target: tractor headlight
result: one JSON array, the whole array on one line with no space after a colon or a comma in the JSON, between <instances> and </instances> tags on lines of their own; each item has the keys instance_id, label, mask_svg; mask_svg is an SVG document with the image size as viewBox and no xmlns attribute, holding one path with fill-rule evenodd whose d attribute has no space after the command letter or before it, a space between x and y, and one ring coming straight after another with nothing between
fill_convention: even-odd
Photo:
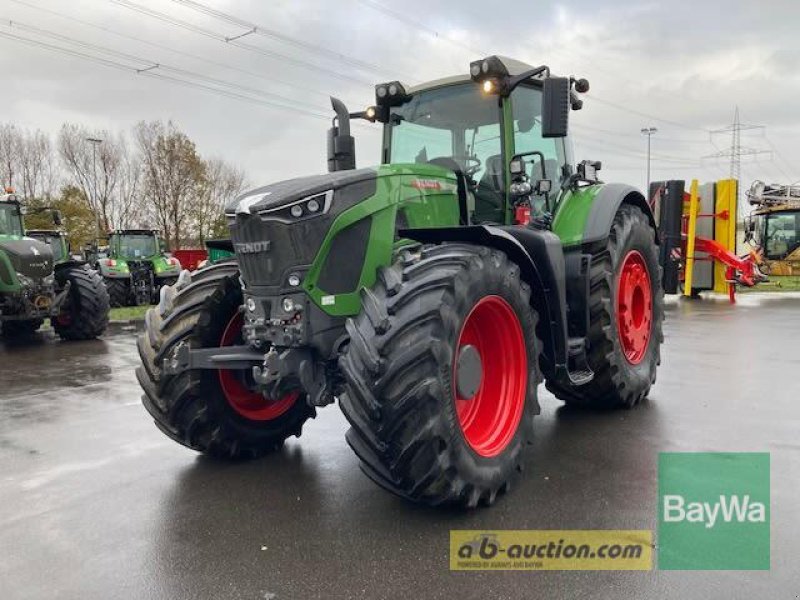
<instances>
[{"instance_id":1,"label":"tractor headlight","mask_svg":"<svg viewBox=\"0 0 800 600\"><path fill-rule=\"evenodd\" d=\"M259 211L262 220L273 220L288 223L313 218L328 212L332 203L334 192L332 189L325 192L314 194L285 205Z\"/></svg>"}]
</instances>

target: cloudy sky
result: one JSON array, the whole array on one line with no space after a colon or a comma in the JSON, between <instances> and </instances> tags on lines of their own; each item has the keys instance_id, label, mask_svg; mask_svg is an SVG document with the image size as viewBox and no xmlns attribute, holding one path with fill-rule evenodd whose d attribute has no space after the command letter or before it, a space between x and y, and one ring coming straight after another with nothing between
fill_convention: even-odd
<instances>
[{"instance_id":1,"label":"cloudy sky","mask_svg":"<svg viewBox=\"0 0 800 600\"><path fill-rule=\"evenodd\" d=\"M604 161L603 178L645 186L646 142L641 127L657 127L653 140L653 178L714 179L728 176L729 159L708 157L730 149L731 135L710 133L730 125L738 105L743 123L766 126L742 132L742 147L761 152L742 159L742 182L746 188L754 178L783 182L800 181L800 43L800 3L796 0L663 1L587 0L577 2L445 0L335 0L0 0L0 71L3 75L0 120L55 133L65 120L101 129L125 130L141 120L172 119L195 140L202 155L223 157L242 166L252 185L325 170L325 132L329 119L329 93L343 98L354 111L372 102L373 83L394 79L414 83L467 71L470 60L497 53L552 67L556 72L589 78L592 87L582 111L573 114L572 130L578 157ZM356 128L359 167L378 163L378 127L364 124ZM249 31L252 23L259 31L231 40Z\"/></svg>"}]
</instances>

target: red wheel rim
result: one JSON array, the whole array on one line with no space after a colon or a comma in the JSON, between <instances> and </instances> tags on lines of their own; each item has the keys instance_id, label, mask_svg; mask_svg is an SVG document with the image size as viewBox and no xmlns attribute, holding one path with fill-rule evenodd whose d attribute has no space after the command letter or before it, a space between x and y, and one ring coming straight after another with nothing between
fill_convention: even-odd
<instances>
[{"instance_id":1,"label":"red wheel rim","mask_svg":"<svg viewBox=\"0 0 800 600\"><path fill-rule=\"evenodd\" d=\"M528 378L527 355L522 328L518 318L512 307L500 296L486 296L472 308L463 325L457 341L453 370L453 385L457 417L464 436L470 447L478 454L485 457L497 456L509 445L517 430L523 413ZM461 398L457 383L457 359L463 349L471 345L480 356L481 376L477 390L471 398Z\"/></svg>"},{"instance_id":2,"label":"red wheel rim","mask_svg":"<svg viewBox=\"0 0 800 600\"><path fill-rule=\"evenodd\" d=\"M616 314L619 336L623 352L628 362L635 365L640 363L646 354L650 339L653 316L652 290L649 272L643 256L639 251L631 250L624 258L617 285Z\"/></svg>"},{"instance_id":3,"label":"red wheel rim","mask_svg":"<svg viewBox=\"0 0 800 600\"><path fill-rule=\"evenodd\" d=\"M244 382L245 370L220 369L218 371L221 388L229 404L237 413L251 420L264 421L275 419L288 411L300 395L300 391L292 392L276 400L270 400L266 398L259 392L250 389ZM220 347L235 345L243 343L242 332L243 316L238 312L231 318L224 331L220 343Z\"/></svg>"}]
</instances>

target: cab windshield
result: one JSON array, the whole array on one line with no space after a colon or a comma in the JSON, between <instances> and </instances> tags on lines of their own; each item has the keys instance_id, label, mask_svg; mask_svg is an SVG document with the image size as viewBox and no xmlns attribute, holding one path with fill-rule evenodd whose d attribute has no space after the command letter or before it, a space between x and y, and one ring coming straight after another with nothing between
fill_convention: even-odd
<instances>
[{"instance_id":1,"label":"cab windshield","mask_svg":"<svg viewBox=\"0 0 800 600\"><path fill-rule=\"evenodd\" d=\"M491 209L502 209L504 201L504 168L502 159L501 112L497 97L482 94L478 85L470 83L451 85L417 93L405 104L392 108L388 131L389 143L387 161L393 163L430 163L462 171L473 184L477 213L482 204Z\"/></svg>"},{"instance_id":2,"label":"cab windshield","mask_svg":"<svg viewBox=\"0 0 800 600\"><path fill-rule=\"evenodd\" d=\"M157 254L157 244L155 235L141 234L129 234L125 235L113 235L110 241L110 246L113 252L121 258L128 259L146 258Z\"/></svg>"},{"instance_id":3,"label":"cab windshield","mask_svg":"<svg viewBox=\"0 0 800 600\"><path fill-rule=\"evenodd\" d=\"M0 235L8 235L23 236L22 220L19 205L12 203L0 203Z\"/></svg>"},{"instance_id":4,"label":"cab windshield","mask_svg":"<svg viewBox=\"0 0 800 600\"><path fill-rule=\"evenodd\" d=\"M60 262L66 258L65 249L60 236L48 234L29 234L29 236L50 246L53 253L54 259L56 262Z\"/></svg>"},{"instance_id":5,"label":"cab windshield","mask_svg":"<svg viewBox=\"0 0 800 600\"><path fill-rule=\"evenodd\" d=\"M800 247L800 211L795 212L787 212L775 213L767 215L766 228L766 258L774 260L779 260L783 259Z\"/></svg>"},{"instance_id":6,"label":"cab windshield","mask_svg":"<svg viewBox=\"0 0 800 600\"><path fill-rule=\"evenodd\" d=\"M502 113L498 97L485 95L476 84L469 82L419 92L401 106L392 108L385 141L386 161L392 163L431 163L461 170L467 177L474 200L473 220L477 222L503 222L505 213L507 159L503 159L503 132ZM551 180L554 188L558 188L562 175L562 168L568 161L567 148L563 139L543 138L541 132L541 88L523 83L510 94L511 112L513 139L508 141L517 153L539 152L526 158L531 181L546 178Z\"/></svg>"}]
</instances>

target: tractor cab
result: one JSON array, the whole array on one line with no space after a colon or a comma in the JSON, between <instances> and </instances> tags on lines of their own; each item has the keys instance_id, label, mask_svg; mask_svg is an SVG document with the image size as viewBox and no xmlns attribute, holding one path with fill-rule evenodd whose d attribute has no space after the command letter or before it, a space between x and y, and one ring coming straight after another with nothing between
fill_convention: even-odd
<instances>
[{"instance_id":1,"label":"tractor cab","mask_svg":"<svg viewBox=\"0 0 800 600\"><path fill-rule=\"evenodd\" d=\"M56 264L70 260L70 246L65 232L58 230L27 230L25 235L50 246L53 253L53 259Z\"/></svg>"},{"instance_id":2,"label":"tractor cab","mask_svg":"<svg viewBox=\"0 0 800 600\"><path fill-rule=\"evenodd\" d=\"M766 184L760 181L755 181L746 195L750 204L755 207L751 215L747 218L745 230L746 240L758 248L762 253L766 268L771 275L800 275L800 185L788 185Z\"/></svg>"},{"instance_id":3,"label":"tractor cab","mask_svg":"<svg viewBox=\"0 0 800 600\"><path fill-rule=\"evenodd\" d=\"M14 192L12 188L6 188L4 194L0 196L0 236L21 237L24 235L23 212L19 198Z\"/></svg>"},{"instance_id":4,"label":"tractor cab","mask_svg":"<svg viewBox=\"0 0 800 600\"><path fill-rule=\"evenodd\" d=\"M573 175L573 154L567 134L567 116L570 108L577 110L583 105L574 92L588 91L588 81L581 79L551 77L548 67L535 67L509 58L494 56L472 63L469 75L449 77L409 88L397 81L376 85L376 105L350 116L383 123L382 164L435 165L456 172L465 206L464 224L494 223L505 224L528 222L530 212L540 215L552 212L558 195ZM329 159L334 169L351 167ZM342 123L341 107L337 112Z\"/></svg>"},{"instance_id":5,"label":"tractor cab","mask_svg":"<svg viewBox=\"0 0 800 600\"><path fill-rule=\"evenodd\" d=\"M540 181L545 180L558 187L569 171L571 152L567 137L542 137L542 82L534 79L518 86L505 97L488 94L469 79L457 81L443 80L418 89L410 88L403 103L389 107L387 121L384 126L383 159L385 163L430 163L454 170L465 178L470 223L488 222L505 223L510 221L512 175L509 169L512 156L518 153L533 153L525 166L525 174L537 192ZM544 209L545 191L536 194L535 202L539 210Z\"/></svg>"}]
</instances>

